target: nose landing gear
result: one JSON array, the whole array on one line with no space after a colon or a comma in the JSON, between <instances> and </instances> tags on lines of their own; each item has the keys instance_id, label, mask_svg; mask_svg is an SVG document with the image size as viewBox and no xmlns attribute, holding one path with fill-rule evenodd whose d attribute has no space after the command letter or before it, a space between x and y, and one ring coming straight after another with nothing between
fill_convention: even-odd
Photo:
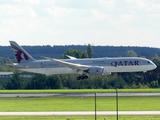
<instances>
[{"instance_id":1,"label":"nose landing gear","mask_svg":"<svg viewBox=\"0 0 160 120\"><path fill-rule=\"evenodd\" d=\"M80 80L83 79L81 80L86 79L89 77L87 75L84 75L77 77L77 80Z\"/></svg>"}]
</instances>

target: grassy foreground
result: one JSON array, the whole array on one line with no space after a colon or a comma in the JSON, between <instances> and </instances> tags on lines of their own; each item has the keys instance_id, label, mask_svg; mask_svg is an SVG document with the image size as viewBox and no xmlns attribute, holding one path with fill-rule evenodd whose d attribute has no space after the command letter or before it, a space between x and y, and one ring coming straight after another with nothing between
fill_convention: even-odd
<instances>
[{"instance_id":1,"label":"grassy foreground","mask_svg":"<svg viewBox=\"0 0 160 120\"><path fill-rule=\"evenodd\" d=\"M17 93L96 93L94 92L99 93L113 93L117 90L113 89L56 89L48 90L44 89L46 90L0 90L0 94L9 93L14 93L12 94ZM132 93L153 93L160 92L160 89L118 89L118 92L123 93L129 93L127 92Z\"/></svg>"},{"instance_id":2,"label":"grassy foreground","mask_svg":"<svg viewBox=\"0 0 160 120\"><path fill-rule=\"evenodd\" d=\"M1 108L0 106L0 111L94 111L94 106L95 100L94 102L94 97L37 97L23 98L20 97L16 98L0 98ZM159 110L160 106L159 99L160 101L160 97L158 96L156 97L119 97L119 110L122 111L154 111ZM97 97L97 111L115 111L116 109L116 102L115 97Z\"/></svg>"},{"instance_id":3,"label":"grassy foreground","mask_svg":"<svg viewBox=\"0 0 160 120\"><path fill-rule=\"evenodd\" d=\"M0 117L0 119L5 120L93 120L96 118L93 116L70 116L62 117L56 116L56 117L54 116L52 117ZM160 120L160 117L158 116L119 116L119 120ZM116 120L116 116L97 116L97 120L105 120L103 119L110 120Z\"/></svg>"},{"instance_id":4,"label":"grassy foreground","mask_svg":"<svg viewBox=\"0 0 160 120\"><path fill-rule=\"evenodd\" d=\"M24 98L18 97L16 98L0 98L1 105L0 110L1 111L89 111L93 111L94 109L94 97L26 97ZM151 110L159 110L160 106L159 102L160 98L159 96L155 97L119 97L119 109L120 111L125 110L142 110L146 111ZM18 93L94 93L115 92L115 90L114 89L110 90L98 90L100 89L92 90L83 90L77 89L79 90L0 90L0 94L7 93L13 93L11 94ZM19 117L15 117L11 116L13 117L0 117L0 119L5 120L94 120L94 116L59 116L37 117L33 117L27 116ZM115 101L115 97L97 97L97 110L102 111L107 110L105 111L116 110ZM160 116L119 116L119 120L160 120ZM120 88L119 92L139 92L143 93L148 92L160 92L160 90L158 89L125 89L121 90ZM115 120L117 116L97 116L97 120L104 120L105 117L106 119L107 120Z\"/></svg>"}]
</instances>

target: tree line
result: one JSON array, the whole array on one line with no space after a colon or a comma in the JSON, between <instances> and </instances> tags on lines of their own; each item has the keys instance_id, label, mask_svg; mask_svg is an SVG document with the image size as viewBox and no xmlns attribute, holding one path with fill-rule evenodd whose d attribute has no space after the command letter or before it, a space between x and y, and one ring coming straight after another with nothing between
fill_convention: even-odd
<instances>
[{"instance_id":1,"label":"tree line","mask_svg":"<svg viewBox=\"0 0 160 120\"><path fill-rule=\"evenodd\" d=\"M151 59L152 57L156 57L160 56L160 49L158 48L145 47L127 46L96 46L92 45L92 50L93 48L92 54L94 58L103 57L117 57L121 56L124 57L126 56L125 52L129 50L133 50L136 54L137 52L138 57L144 56L147 58ZM48 45L44 45L46 46L21 46L36 59L42 59L41 56L44 56L56 58L61 58L61 55L65 52L70 49L75 50L80 50L85 51L87 45L58 45L52 45L54 46ZM9 46L0 46L0 57L9 58L13 60L14 58L13 52L11 47Z\"/></svg>"}]
</instances>

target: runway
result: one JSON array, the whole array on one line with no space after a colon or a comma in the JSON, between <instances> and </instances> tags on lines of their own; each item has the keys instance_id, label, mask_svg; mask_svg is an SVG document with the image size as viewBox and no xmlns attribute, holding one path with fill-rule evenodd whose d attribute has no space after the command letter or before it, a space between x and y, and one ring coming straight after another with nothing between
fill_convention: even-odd
<instances>
[{"instance_id":1,"label":"runway","mask_svg":"<svg viewBox=\"0 0 160 120\"><path fill-rule=\"evenodd\" d=\"M61 111L57 112L0 112L0 116L93 116L95 115L95 111ZM158 116L160 115L160 111L119 111L118 114L120 116ZM98 116L115 116L117 115L116 111L97 111L96 114Z\"/></svg>"},{"instance_id":2,"label":"runway","mask_svg":"<svg viewBox=\"0 0 160 120\"><path fill-rule=\"evenodd\" d=\"M55 97L53 96L62 97L91 97L96 95L93 93L64 93L66 94L62 93L64 94L58 93L43 93L37 94L39 93L32 94L28 93L30 94L0 94L0 97ZM118 93L118 96L160 96L160 93ZM97 96L112 97L116 96L116 93L97 93Z\"/></svg>"}]
</instances>

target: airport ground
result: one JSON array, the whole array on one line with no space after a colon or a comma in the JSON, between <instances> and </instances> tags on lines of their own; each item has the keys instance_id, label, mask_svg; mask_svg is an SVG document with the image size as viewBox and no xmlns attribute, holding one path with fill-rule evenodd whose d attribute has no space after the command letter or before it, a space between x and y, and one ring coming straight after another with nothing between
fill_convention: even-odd
<instances>
[{"instance_id":1,"label":"airport ground","mask_svg":"<svg viewBox=\"0 0 160 120\"><path fill-rule=\"evenodd\" d=\"M13 94L20 93L24 93L28 94L29 93L114 93L117 91L114 89L47 89L43 90L0 90L0 94L10 93ZM118 89L118 93L160 93L160 89Z\"/></svg>"},{"instance_id":2,"label":"airport ground","mask_svg":"<svg viewBox=\"0 0 160 120\"><path fill-rule=\"evenodd\" d=\"M21 96L18 96L14 97L0 97L1 107L0 106L0 111L11 111L9 112L16 111L94 111L94 96L88 96L90 97L84 96L26 96L28 97ZM155 96L119 96L119 111L125 111L123 110L130 111L155 111L159 110L160 106L159 101L160 97L156 92ZM94 119L94 116L42 116L40 117L36 116L32 117L26 116L27 117L21 116L17 117L15 116L12 116L8 117L0 117L0 119L6 119L6 120L10 119L14 120L21 119L42 119L67 120L83 120ZM97 111L114 111L116 110L115 101L115 96L97 96ZM160 116L119 116L119 120L156 120L160 119ZM105 116L97 116L97 120L102 120L106 117L106 120L115 120L117 116L107 116L103 115Z\"/></svg>"},{"instance_id":3,"label":"airport ground","mask_svg":"<svg viewBox=\"0 0 160 120\"><path fill-rule=\"evenodd\" d=\"M43 116L39 117L35 116L18 116L20 117L14 116L10 116L12 117L0 117L1 120L95 120L95 117L93 116ZM160 120L160 117L158 116L119 116L119 118L117 119L122 120ZM97 116L97 120L116 120L116 116Z\"/></svg>"},{"instance_id":4,"label":"airport ground","mask_svg":"<svg viewBox=\"0 0 160 120\"><path fill-rule=\"evenodd\" d=\"M49 111L94 111L95 106L94 102L95 103L94 97L19 97L15 98L5 97L0 99L1 104L0 111L6 112L7 111L24 111ZM138 97L134 96L136 97L119 97L119 111L159 111L160 106L159 102L160 98L160 96L148 97ZM115 111L116 109L116 102L115 97L97 97L97 111Z\"/></svg>"}]
</instances>

